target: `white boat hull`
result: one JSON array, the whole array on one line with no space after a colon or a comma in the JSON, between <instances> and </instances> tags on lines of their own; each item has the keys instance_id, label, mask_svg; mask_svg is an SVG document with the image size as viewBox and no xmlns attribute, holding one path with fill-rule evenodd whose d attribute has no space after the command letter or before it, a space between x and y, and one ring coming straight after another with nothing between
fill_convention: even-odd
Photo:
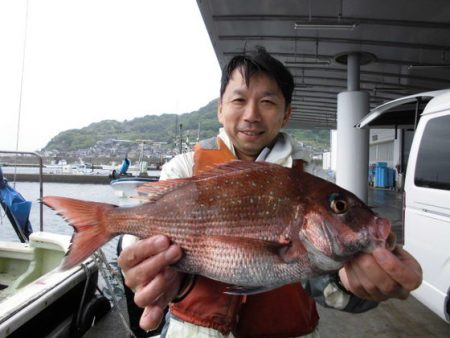
<instances>
[{"instance_id":1,"label":"white boat hull","mask_svg":"<svg viewBox=\"0 0 450 338\"><path fill-rule=\"evenodd\" d=\"M62 271L58 267L63 258L70 243L70 236L41 232L30 235L30 243L0 242L0 284L2 288L0 292L0 337L52 336L51 331L61 329L60 324L69 318L67 330L73 333L79 330L74 324L72 320L80 307L83 311L84 305L93 297L97 280L97 267L92 259L88 259L84 263L66 271ZM81 305L81 301L87 283L90 289L86 294L85 301ZM85 323L78 323L83 327L90 326Z\"/></svg>"}]
</instances>

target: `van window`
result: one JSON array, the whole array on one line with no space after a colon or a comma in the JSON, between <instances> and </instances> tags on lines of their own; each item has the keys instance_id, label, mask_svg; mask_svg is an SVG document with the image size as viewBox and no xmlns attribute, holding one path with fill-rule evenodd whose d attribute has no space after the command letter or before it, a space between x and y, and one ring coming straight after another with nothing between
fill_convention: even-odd
<instances>
[{"instance_id":1,"label":"van window","mask_svg":"<svg viewBox=\"0 0 450 338\"><path fill-rule=\"evenodd\" d=\"M415 185L423 187L450 190L450 115L440 117L429 120L424 130L423 136L420 145L417 159L415 177Z\"/></svg>"}]
</instances>

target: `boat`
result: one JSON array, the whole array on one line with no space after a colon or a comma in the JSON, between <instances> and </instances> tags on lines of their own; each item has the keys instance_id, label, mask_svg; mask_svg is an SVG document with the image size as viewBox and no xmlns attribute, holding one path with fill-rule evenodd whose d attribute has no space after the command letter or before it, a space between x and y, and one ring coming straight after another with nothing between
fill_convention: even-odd
<instances>
[{"instance_id":1,"label":"boat","mask_svg":"<svg viewBox=\"0 0 450 338\"><path fill-rule=\"evenodd\" d=\"M110 184L116 196L122 198L129 198L137 195L137 188L145 183L158 181L160 179L157 177L137 177L132 176L128 177L123 177L111 180Z\"/></svg>"},{"instance_id":2,"label":"boat","mask_svg":"<svg viewBox=\"0 0 450 338\"><path fill-rule=\"evenodd\" d=\"M58 268L70 246L70 236L44 231L43 205L40 205L40 218L39 231L32 231L28 220L29 206L27 201L11 187L3 176L0 169L0 188L6 195L13 194L12 198L0 195L2 205L9 221L16 231L19 240L0 240L0 338L7 337L81 337L89 328L106 314L111 308L110 301L97 290L98 275L99 271L95 256L72 268L64 271ZM37 156L40 163L40 197L44 196L42 176L43 171L42 158L36 153L26 152L0 151L0 153L11 153Z\"/></svg>"},{"instance_id":3,"label":"boat","mask_svg":"<svg viewBox=\"0 0 450 338\"><path fill-rule=\"evenodd\" d=\"M137 139L139 140L113 140L117 142L132 143L139 144L139 157L137 166L132 166L126 154L124 159L119 169L114 169L109 176L111 179L110 183L115 195L118 197L126 199L137 195L137 187L149 182L154 182L159 180L159 174L156 176L148 176L148 163L144 159L144 148L145 144L166 144L166 142L155 142L151 140ZM184 142L182 135L182 123L178 124L178 115L176 125L178 126L177 133L178 134L175 140L175 148L179 154L191 151L193 144L190 143L188 136ZM164 156L164 163L165 163L174 157L170 155ZM199 141L200 133L200 125L199 123L197 142Z\"/></svg>"},{"instance_id":4,"label":"boat","mask_svg":"<svg viewBox=\"0 0 450 338\"><path fill-rule=\"evenodd\" d=\"M60 160L56 163L49 164L44 166L46 173L51 174L62 175L60 174L67 175L91 175L98 174L98 172L94 172L94 166L89 163L85 163L80 157L78 162L72 164L68 164L66 160Z\"/></svg>"},{"instance_id":5,"label":"boat","mask_svg":"<svg viewBox=\"0 0 450 338\"><path fill-rule=\"evenodd\" d=\"M159 176L148 176L148 163L142 159L144 159L144 145L150 143L155 143L150 140L137 140L133 141L129 140L114 140L118 142L135 143L140 145L139 157L137 166L130 166L131 162L128 158L128 154L126 154L119 169L118 170L114 169L109 176L111 179L110 184L113 190L114 194L118 197L127 199L138 194L137 193L136 188L148 182L154 182L159 180Z\"/></svg>"}]
</instances>

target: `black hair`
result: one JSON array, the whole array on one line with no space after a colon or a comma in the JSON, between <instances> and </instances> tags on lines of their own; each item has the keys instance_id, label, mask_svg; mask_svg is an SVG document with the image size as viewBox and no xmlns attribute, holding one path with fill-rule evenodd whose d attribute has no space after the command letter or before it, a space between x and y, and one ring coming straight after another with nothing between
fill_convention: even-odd
<instances>
[{"instance_id":1,"label":"black hair","mask_svg":"<svg viewBox=\"0 0 450 338\"><path fill-rule=\"evenodd\" d=\"M232 74L235 69L239 69L248 87L251 78L254 74L262 72L275 80L280 88L285 99L286 107L291 103L294 86L294 80L292 75L286 67L278 60L273 57L266 51L264 47L256 46L254 51L247 52L243 55L239 55L234 57L226 64L222 70L221 86L220 91L220 97L221 99L230 80Z\"/></svg>"}]
</instances>

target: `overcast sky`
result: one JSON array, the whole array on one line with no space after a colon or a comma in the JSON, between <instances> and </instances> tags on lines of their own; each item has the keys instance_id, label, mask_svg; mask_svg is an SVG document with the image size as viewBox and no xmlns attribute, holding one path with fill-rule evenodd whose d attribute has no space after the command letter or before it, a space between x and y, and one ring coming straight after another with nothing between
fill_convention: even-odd
<instances>
[{"instance_id":1,"label":"overcast sky","mask_svg":"<svg viewBox=\"0 0 450 338\"><path fill-rule=\"evenodd\" d=\"M25 51L19 141L19 150L33 151L43 148L49 140L63 130L83 127L95 122L107 119L123 120L153 114L189 112L200 108L219 95L220 68L195 0L30 0L28 7L28 25ZM16 145L26 19L26 0L0 0L0 150L14 150Z\"/></svg>"}]
</instances>

